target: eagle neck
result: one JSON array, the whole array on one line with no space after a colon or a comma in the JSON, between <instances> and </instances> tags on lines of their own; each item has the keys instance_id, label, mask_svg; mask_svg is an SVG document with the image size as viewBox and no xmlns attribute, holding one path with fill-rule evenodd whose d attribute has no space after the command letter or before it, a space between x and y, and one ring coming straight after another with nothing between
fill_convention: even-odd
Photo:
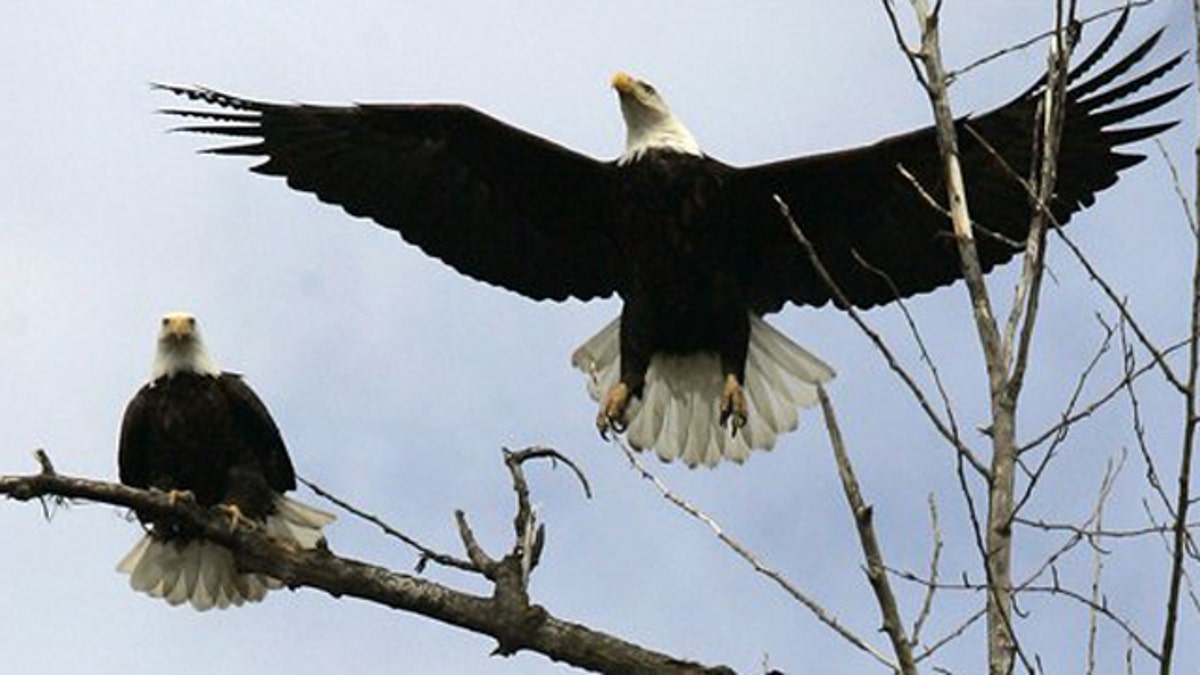
<instances>
[{"instance_id":1,"label":"eagle neck","mask_svg":"<svg viewBox=\"0 0 1200 675\"><path fill-rule=\"evenodd\" d=\"M697 156L703 156L699 144L689 130L672 115L651 125L627 124L626 151L617 159L620 166L640 159L649 151L664 151Z\"/></svg>"},{"instance_id":2,"label":"eagle neck","mask_svg":"<svg viewBox=\"0 0 1200 675\"><path fill-rule=\"evenodd\" d=\"M160 342L152 366L150 380L156 381L163 377L171 377L180 373L189 373L198 375L215 377L221 374L220 369L208 352L206 347L202 342L192 341L182 344L173 344L165 342Z\"/></svg>"}]
</instances>

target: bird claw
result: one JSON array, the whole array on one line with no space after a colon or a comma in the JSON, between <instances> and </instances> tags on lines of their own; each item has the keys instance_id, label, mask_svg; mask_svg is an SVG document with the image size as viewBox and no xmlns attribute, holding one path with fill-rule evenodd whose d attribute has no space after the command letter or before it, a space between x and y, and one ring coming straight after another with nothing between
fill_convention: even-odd
<instances>
[{"instance_id":1,"label":"bird claw","mask_svg":"<svg viewBox=\"0 0 1200 675\"><path fill-rule=\"evenodd\" d=\"M175 507L179 502L195 502L195 497L191 491L185 490L177 490L171 489L166 492L167 499L171 507Z\"/></svg>"},{"instance_id":2,"label":"bird claw","mask_svg":"<svg viewBox=\"0 0 1200 675\"><path fill-rule=\"evenodd\" d=\"M736 377L731 374L727 374L719 405L719 423L723 428L728 424L731 435L735 437L740 429L746 425L748 418L748 408L744 392Z\"/></svg>"},{"instance_id":3,"label":"bird claw","mask_svg":"<svg viewBox=\"0 0 1200 675\"><path fill-rule=\"evenodd\" d=\"M627 425L625 414L629 401L629 386L622 382L618 382L608 392L597 416L596 424L601 437L607 441L610 433L617 435L625 432Z\"/></svg>"},{"instance_id":4,"label":"bird claw","mask_svg":"<svg viewBox=\"0 0 1200 675\"><path fill-rule=\"evenodd\" d=\"M245 523L250 526L253 522L246 516L236 504L228 503L221 503L216 506L216 509L223 513L229 518L231 529L236 530L240 524Z\"/></svg>"},{"instance_id":5,"label":"bird claw","mask_svg":"<svg viewBox=\"0 0 1200 675\"><path fill-rule=\"evenodd\" d=\"M602 411L597 417L597 428L602 439L606 441L610 440L610 432L614 437L625 432L627 426L623 419L610 417Z\"/></svg>"}]
</instances>

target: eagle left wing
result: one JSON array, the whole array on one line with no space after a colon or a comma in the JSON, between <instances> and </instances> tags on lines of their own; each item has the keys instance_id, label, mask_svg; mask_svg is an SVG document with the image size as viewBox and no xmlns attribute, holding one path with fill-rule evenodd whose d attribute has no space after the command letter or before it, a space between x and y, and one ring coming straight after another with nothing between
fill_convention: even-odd
<instances>
[{"instance_id":1,"label":"eagle left wing","mask_svg":"<svg viewBox=\"0 0 1200 675\"><path fill-rule=\"evenodd\" d=\"M296 485L293 466L280 432L264 403L245 382L238 373L223 372L217 380L228 401L237 424L250 435L259 465L269 486L280 493L295 489Z\"/></svg>"},{"instance_id":2,"label":"eagle left wing","mask_svg":"<svg viewBox=\"0 0 1200 675\"><path fill-rule=\"evenodd\" d=\"M208 89L154 85L172 93L215 106L208 110L163 110L168 114L208 121L179 130L247 139L245 143L208 150L213 153L265 157L252 171L286 178L289 187L314 194L322 201L342 206L351 215L368 217L468 276L541 300L588 299L611 295L620 283L619 255L604 218L611 212L614 165L579 154L466 106L450 104L366 104L339 106L277 104L234 97Z\"/></svg>"},{"instance_id":3,"label":"eagle left wing","mask_svg":"<svg viewBox=\"0 0 1200 675\"><path fill-rule=\"evenodd\" d=\"M760 313L778 310L786 302L819 306L833 299L781 215L772 195L783 199L851 305L864 309L949 284L963 276L948 217L928 203L901 169L906 170L932 199L945 202L944 172L932 126L857 149L745 168L732 173L731 191L745 226L742 273L750 305ZM1103 58L1125 25L1124 14L1101 42L1069 75L1053 212L1060 225L1095 200L1096 193L1116 183L1119 172L1140 162L1145 156L1120 152L1121 146L1156 135L1174 125L1174 121L1129 128L1110 128L1161 107L1179 95L1186 85L1131 101L1126 100L1179 64L1182 54L1135 75L1132 71L1160 39L1160 30L1114 64L1084 81L1080 79ZM983 115L957 120L957 138L981 265L985 272L1010 259L1024 249L1032 210L1029 194L1010 172L1028 176L1034 162L1034 124L1044 85L1041 81L1013 101Z\"/></svg>"}]
</instances>

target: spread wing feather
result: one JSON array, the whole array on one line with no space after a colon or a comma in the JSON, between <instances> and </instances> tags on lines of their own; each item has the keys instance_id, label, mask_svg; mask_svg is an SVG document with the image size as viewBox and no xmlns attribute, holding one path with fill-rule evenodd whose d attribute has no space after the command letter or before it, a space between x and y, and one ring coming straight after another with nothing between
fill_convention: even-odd
<instances>
[{"instance_id":1,"label":"spread wing feather","mask_svg":"<svg viewBox=\"0 0 1200 675\"><path fill-rule=\"evenodd\" d=\"M439 104L326 106L277 104L238 98L208 89L158 85L163 89L215 107L203 110L167 110L163 112L200 121L181 130L234 137L245 142L209 150L214 153L266 158L253 171L285 177L289 186L341 206L352 215L370 218L463 273L536 299L592 298L610 295L617 288L622 270L606 219L612 208L614 164L595 160L515 128L467 106Z\"/></svg>"},{"instance_id":2,"label":"spread wing feather","mask_svg":"<svg viewBox=\"0 0 1200 675\"><path fill-rule=\"evenodd\" d=\"M929 127L856 149L750 167L732 173L731 183L737 210L749 231L746 242L748 296L753 308L760 313L778 310L785 302L822 306L832 295L813 270L803 249L796 243L771 196L782 196L851 304L865 308L946 285L962 277L948 218L922 198L900 168L910 173L927 194L944 201L944 180L934 128ZM1102 61L1126 23L1123 15L1092 53L1070 72L1053 214L1063 224L1078 210L1093 203L1097 193L1115 183L1119 172L1145 159L1142 155L1118 152L1122 146L1158 134L1174 125L1174 121L1113 129L1169 103L1187 87L1181 86L1116 106L1163 76L1180 62L1182 54L1135 75L1134 71L1157 44L1161 30L1088 80L1084 77ZM1013 178L1011 171L1030 176L1034 165L1033 132L1044 79L1012 101L983 115L960 119L957 124L960 157L966 181L970 211L977 226L977 247L984 272L1010 259L1023 249L1032 211L1026 189Z\"/></svg>"}]
</instances>

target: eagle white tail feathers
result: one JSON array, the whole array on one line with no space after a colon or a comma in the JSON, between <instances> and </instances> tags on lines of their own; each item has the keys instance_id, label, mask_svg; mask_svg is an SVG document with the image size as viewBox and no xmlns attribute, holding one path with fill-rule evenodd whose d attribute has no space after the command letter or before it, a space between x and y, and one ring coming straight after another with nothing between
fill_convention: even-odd
<instances>
[{"instance_id":1,"label":"eagle white tail feathers","mask_svg":"<svg viewBox=\"0 0 1200 675\"><path fill-rule=\"evenodd\" d=\"M130 584L133 589L165 600L174 607L188 601L197 610L204 611L215 607L222 609L262 600L268 591L282 587L281 581L263 574L238 572L233 554L222 545L199 538L183 542L165 541L146 533L118 564L117 571L130 575ZM281 495L275 495L276 512L267 518L263 526L268 535L306 549L315 548L323 539L323 528L334 520L336 516Z\"/></svg>"},{"instance_id":2,"label":"eagle white tail feathers","mask_svg":"<svg viewBox=\"0 0 1200 675\"><path fill-rule=\"evenodd\" d=\"M712 467L725 458L741 464L753 450L772 450L778 436L797 428L800 409L817 403L816 387L834 378L834 369L752 313L744 388L748 410L747 424L734 436L720 426L718 406L724 382L717 353L698 353L685 355L657 354L651 360L641 396L633 399L627 410L626 440L637 450L653 450L662 461L669 462L679 458L691 468L701 464ZM572 364L589 376L588 393L597 403L620 378L619 317L604 328L573 353Z\"/></svg>"}]
</instances>

